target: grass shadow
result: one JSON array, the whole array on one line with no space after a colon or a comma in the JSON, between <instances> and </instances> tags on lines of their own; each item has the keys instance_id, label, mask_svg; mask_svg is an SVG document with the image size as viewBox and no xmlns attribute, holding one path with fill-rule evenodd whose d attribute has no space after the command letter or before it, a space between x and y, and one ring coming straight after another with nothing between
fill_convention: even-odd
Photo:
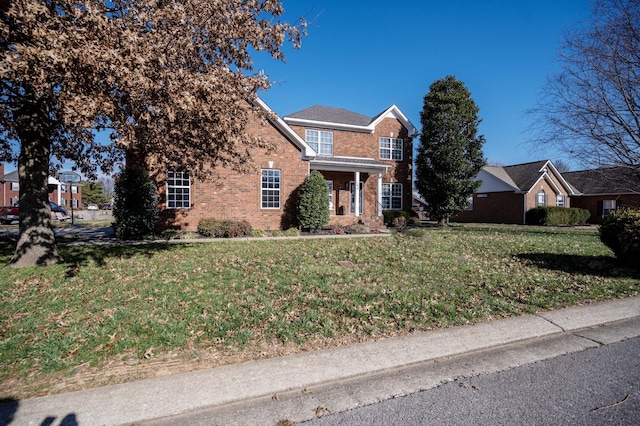
<instances>
[{"instance_id":1,"label":"grass shadow","mask_svg":"<svg viewBox=\"0 0 640 426\"><path fill-rule=\"evenodd\" d=\"M607 277L617 277L640 278L640 272L628 267L621 265L616 258L608 256L586 256L565 254L543 253L521 253L516 256L523 262L539 268L560 271L573 274L591 275Z\"/></svg>"},{"instance_id":2,"label":"grass shadow","mask_svg":"<svg viewBox=\"0 0 640 426\"><path fill-rule=\"evenodd\" d=\"M61 240L58 240L58 251L64 260L63 263L69 265L69 270L67 275L72 276L76 274L79 267L86 265L89 261L93 261L99 266L105 266L105 259L114 258L123 258L143 255L148 258L153 257L156 253L178 249L180 245L170 244L164 241L150 242L119 242L115 241L105 244L98 244L70 245L60 244ZM0 264L7 265L15 253L17 237L10 235L2 235L0 238Z\"/></svg>"}]
</instances>

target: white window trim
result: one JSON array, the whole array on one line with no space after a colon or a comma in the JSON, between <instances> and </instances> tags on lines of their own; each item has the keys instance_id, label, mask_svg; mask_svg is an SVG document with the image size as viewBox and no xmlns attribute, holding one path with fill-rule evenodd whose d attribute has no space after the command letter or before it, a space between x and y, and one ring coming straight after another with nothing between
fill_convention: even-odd
<instances>
[{"instance_id":1,"label":"white window trim","mask_svg":"<svg viewBox=\"0 0 640 426\"><path fill-rule=\"evenodd\" d=\"M395 161L403 161L404 140L400 138L384 137L380 137L379 139L380 159ZM401 147L397 148L394 147L395 143L399 143ZM398 158L394 158L394 152L399 154Z\"/></svg>"},{"instance_id":2,"label":"white window trim","mask_svg":"<svg viewBox=\"0 0 640 426\"><path fill-rule=\"evenodd\" d=\"M181 209L187 209L191 207L191 180L188 172L167 171L166 190L166 208L174 210ZM179 201L176 199L170 200L172 191L176 189L186 189L186 201L184 197L185 192L182 191L183 199ZM179 180L183 181L187 180L187 185L180 184L180 185L175 184L170 185L169 180ZM173 174L173 179L170 178L170 174Z\"/></svg>"},{"instance_id":3,"label":"white window trim","mask_svg":"<svg viewBox=\"0 0 640 426\"><path fill-rule=\"evenodd\" d=\"M333 188L334 190L333 184L333 180L326 180L328 192L329 200L329 210L334 210L333 195Z\"/></svg>"},{"instance_id":4,"label":"white window trim","mask_svg":"<svg viewBox=\"0 0 640 426\"><path fill-rule=\"evenodd\" d=\"M382 208L385 210L403 210L403 192L404 188L402 183L382 183ZM400 203L400 207L393 208L393 199L399 199ZM399 189L401 195L394 195L394 187ZM385 205L385 199L388 199L388 203L389 204Z\"/></svg>"},{"instance_id":5,"label":"white window trim","mask_svg":"<svg viewBox=\"0 0 640 426\"><path fill-rule=\"evenodd\" d=\"M261 209L270 210L277 210L281 208L281 198L282 176L280 169L261 169L261 173L260 194L260 205ZM268 186L269 180L265 182L264 178L266 173L268 178L273 172L277 172L277 182L274 181L273 184L278 186L270 187ZM272 196L277 194L277 205L269 205L274 203L274 201L266 200L265 195ZM267 183L267 186L264 184Z\"/></svg>"},{"instance_id":6,"label":"white window trim","mask_svg":"<svg viewBox=\"0 0 640 426\"><path fill-rule=\"evenodd\" d=\"M318 154L325 155L333 155L333 132L313 129L305 129L305 140ZM330 138L330 142L326 141L327 140L323 141L323 136ZM322 150L323 147L328 149Z\"/></svg>"}]
</instances>

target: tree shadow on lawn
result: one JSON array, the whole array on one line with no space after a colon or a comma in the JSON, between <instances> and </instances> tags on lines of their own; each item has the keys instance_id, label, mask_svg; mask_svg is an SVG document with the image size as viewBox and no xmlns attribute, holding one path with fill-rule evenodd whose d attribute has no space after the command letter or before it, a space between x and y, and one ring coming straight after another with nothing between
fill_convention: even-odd
<instances>
[{"instance_id":1,"label":"tree shadow on lawn","mask_svg":"<svg viewBox=\"0 0 640 426\"><path fill-rule=\"evenodd\" d=\"M607 256L586 256L565 254L547 253L522 253L517 255L520 260L539 268L554 270L575 274L590 275L594 275L606 277L614 277L640 278L640 271L621 265L615 257Z\"/></svg>"},{"instance_id":2,"label":"tree shadow on lawn","mask_svg":"<svg viewBox=\"0 0 640 426\"><path fill-rule=\"evenodd\" d=\"M155 242L114 242L107 244L100 244L92 245L90 244L73 246L62 244L58 240L58 250L60 254L64 259L64 263L69 265L68 275L75 275L79 267L86 264L92 259L99 266L105 265L105 260L111 258L126 258L140 255L149 258L160 252L179 249L179 245L175 244L170 244L161 241ZM8 236L0 236L0 264L7 265L14 254L16 246L16 237Z\"/></svg>"}]
</instances>

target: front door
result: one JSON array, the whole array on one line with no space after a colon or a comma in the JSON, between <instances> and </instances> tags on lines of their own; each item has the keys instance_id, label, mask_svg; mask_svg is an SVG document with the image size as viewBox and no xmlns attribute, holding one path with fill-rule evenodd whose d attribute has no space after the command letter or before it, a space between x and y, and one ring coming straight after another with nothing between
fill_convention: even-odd
<instances>
[{"instance_id":1,"label":"front door","mask_svg":"<svg viewBox=\"0 0 640 426\"><path fill-rule=\"evenodd\" d=\"M351 195L350 212L351 214L355 214L355 182L351 181L350 186ZM359 187L360 185L359 194L359 214L362 215L364 210L363 207L364 195L363 197L364 191L364 182L361 181Z\"/></svg>"}]
</instances>

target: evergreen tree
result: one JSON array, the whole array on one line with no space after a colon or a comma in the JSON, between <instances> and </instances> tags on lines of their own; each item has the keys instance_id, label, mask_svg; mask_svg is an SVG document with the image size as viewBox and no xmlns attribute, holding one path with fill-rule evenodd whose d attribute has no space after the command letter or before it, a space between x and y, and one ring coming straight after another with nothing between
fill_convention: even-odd
<instances>
[{"instance_id":1,"label":"evergreen tree","mask_svg":"<svg viewBox=\"0 0 640 426\"><path fill-rule=\"evenodd\" d=\"M129 167L118 175L115 185L115 202L113 208L114 226L116 237L120 239L141 239L152 234L159 214L157 189L143 168Z\"/></svg>"},{"instance_id":2,"label":"evergreen tree","mask_svg":"<svg viewBox=\"0 0 640 426\"><path fill-rule=\"evenodd\" d=\"M442 223L448 223L452 215L466 208L469 198L480 185L474 179L485 164L482 148L485 137L477 134L480 121L478 114L479 110L465 85L452 76L435 81L430 87L430 91L424 98L424 105L421 114L422 130L416 160L416 188L420 194L429 204L431 217Z\"/></svg>"},{"instance_id":3,"label":"evergreen tree","mask_svg":"<svg viewBox=\"0 0 640 426\"><path fill-rule=\"evenodd\" d=\"M313 171L305 179L300 188L300 192L298 220L302 228L312 232L316 232L329 221L329 200L327 184L321 173L317 171Z\"/></svg>"}]
</instances>

